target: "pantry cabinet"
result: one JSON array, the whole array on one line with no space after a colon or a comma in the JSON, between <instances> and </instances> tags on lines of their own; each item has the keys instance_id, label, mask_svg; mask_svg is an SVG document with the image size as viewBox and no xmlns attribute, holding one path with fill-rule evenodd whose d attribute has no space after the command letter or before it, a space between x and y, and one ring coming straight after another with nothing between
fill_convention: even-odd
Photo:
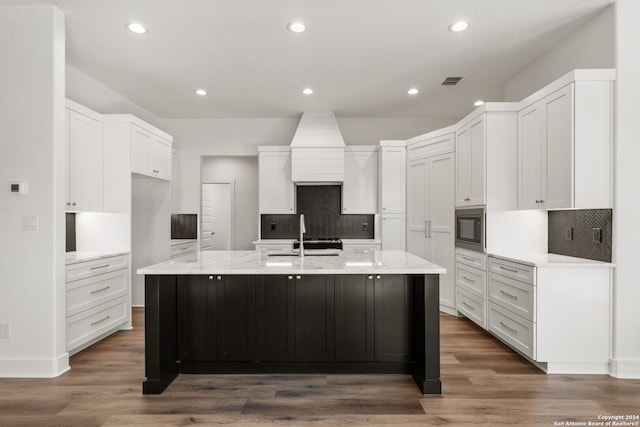
<instances>
[{"instance_id":1,"label":"pantry cabinet","mask_svg":"<svg viewBox=\"0 0 640 427\"><path fill-rule=\"evenodd\" d=\"M382 250L406 250L406 141L381 141L378 153L378 197L379 213L381 213L380 231L381 245Z\"/></svg>"},{"instance_id":2,"label":"pantry cabinet","mask_svg":"<svg viewBox=\"0 0 640 427\"><path fill-rule=\"evenodd\" d=\"M66 149L67 157L66 180L66 210L73 211L103 211L103 149L102 124L98 114L75 103L67 100L66 119Z\"/></svg>"},{"instance_id":3,"label":"pantry cabinet","mask_svg":"<svg viewBox=\"0 0 640 427\"><path fill-rule=\"evenodd\" d=\"M295 194L294 185L291 176L291 148L283 146L275 147L259 147L259 210L260 214L295 214Z\"/></svg>"},{"instance_id":4,"label":"pantry cabinet","mask_svg":"<svg viewBox=\"0 0 640 427\"><path fill-rule=\"evenodd\" d=\"M407 170L407 251L444 267L450 272L454 270L454 203L455 157L453 151L455 147L455 132L411 139L407 148L409 158ZM440 310L453 314L455 309L455 293L453 275L447 274L440 277Z\"/></svg>"},{"instance_id":5,"label":"pantry cabinet","mask_svg":"<svg viewBox=\"0 0 640 427\"><path fill-rule=\"evenodd\" d=\"M518 111L518 209L557 209L570 208L591 209L611 207L612 96L612 70L575 70L520 103L523 107Z\"/></svg>"}]
</instances>

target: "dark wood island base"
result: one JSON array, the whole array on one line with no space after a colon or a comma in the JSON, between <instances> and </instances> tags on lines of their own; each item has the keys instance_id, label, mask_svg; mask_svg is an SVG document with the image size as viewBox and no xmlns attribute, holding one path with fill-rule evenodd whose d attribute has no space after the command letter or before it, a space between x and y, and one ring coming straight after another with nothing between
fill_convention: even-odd
<instances>
[{"instance_id":1,"label":"dark wood island base","mask_svg":"<svg viewBox=\"0 0 640 427\"><path fill-rule=\"evenodd\" d=\"M439 275L371 275L359 274L337 275L313 274L291 275L145 275L145 361L146 379L143 383L143 394L161 394L179 374L331 373L346 374L368 373L381 374L399 373L412 375L422 394L441 394L440 368L439 295Z\"/></svg>"}]
</instances>

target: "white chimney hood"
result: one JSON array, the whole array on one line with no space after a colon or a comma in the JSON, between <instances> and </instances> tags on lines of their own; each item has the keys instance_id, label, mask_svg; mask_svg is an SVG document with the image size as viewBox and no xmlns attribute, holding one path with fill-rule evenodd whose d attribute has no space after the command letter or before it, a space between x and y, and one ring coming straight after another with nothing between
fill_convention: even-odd
<instances>
[{"instance_id":1,"label":"white chimney hood","mask_svg":"<svg viewBox=\"0 0 640 427\"><path fill-rule=\"evenodd\" d=\"M292 159L292 181L298 183L309 183L344 182L344 150L345 144L333 113L329 112L305 112L302 116L291 145Z\"/></svg>"}]
</instances>

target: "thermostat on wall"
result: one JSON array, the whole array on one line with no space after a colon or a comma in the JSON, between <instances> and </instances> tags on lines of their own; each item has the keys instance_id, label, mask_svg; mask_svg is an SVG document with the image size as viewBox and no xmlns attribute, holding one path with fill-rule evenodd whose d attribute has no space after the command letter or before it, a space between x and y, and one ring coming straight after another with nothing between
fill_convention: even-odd
<instances>
[{"instance_id":1,"label":"thermostat on wall","mask_svg":"<svg viewBox=\"0 0 640 427\"><path fill-rule=\"evenodd\" d=\"M27 182L23 181L12 181L14 182L10 182L10 194L22 195L26 195L27 193Z\"/></svg>"}]
</instances>

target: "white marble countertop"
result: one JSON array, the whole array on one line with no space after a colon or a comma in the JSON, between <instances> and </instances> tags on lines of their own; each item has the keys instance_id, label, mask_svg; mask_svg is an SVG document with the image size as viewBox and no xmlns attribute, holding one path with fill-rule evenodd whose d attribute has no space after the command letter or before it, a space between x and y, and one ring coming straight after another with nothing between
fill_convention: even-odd
<instances>
[{"instance_id":1,"label":"white marble countertop","mask_svg":"<svg viewBox=\"0 0 640 427\"><path fill-rule=\"evenodd\" d=\"M78 251L74 252L67 252L65 258L65 262L67 266L72 264L100 259L121 255L125 255L129 253L128 251Z\"/></svg>"},{"instance_id":2,"label":"white marble countertop","mask_svg":"<svg viewBox=\"0 0 640 427\"><path fill-rule=\"evenodd\" d=\"M260 275L269 274L446 274L446 269L435 264L404 251L371 251L367 252L349 251L339 251L337 256L319 256L307 255L303 258L294 255L288 256L270 256L268 251L200 251L191 256L187 255L178 259L168 261L138 269L137 274L164 275L241 274L256 274Z\"/></svg>"},{"instance_id":3,"label":"white marble countertop","mask_svg":"<svg viewBox=\"0 0 640 427\"><path fill-rule=\"evenodd\" d=\"M252 242L254 244L266 244L270 243L279 244L287 244L292 243L298 239L260 239ZM341 239L344 244L364 244L368 243L375 244L380 244L382 239Z\"/></svg>"},{"instance_id":4,"label":"white marble countertop","mask_svg":"<svg viewBox=\"0 0 640 427\"><path fill-rule=\"evenodd\" d=\"M505 259L511 261L520 263L535 267L598 267L611 268L616 267L614 263L598 261L587 259L548 253L520 254L494 253L489 253L488 255Z\"/></svg>"}]
</instances>

